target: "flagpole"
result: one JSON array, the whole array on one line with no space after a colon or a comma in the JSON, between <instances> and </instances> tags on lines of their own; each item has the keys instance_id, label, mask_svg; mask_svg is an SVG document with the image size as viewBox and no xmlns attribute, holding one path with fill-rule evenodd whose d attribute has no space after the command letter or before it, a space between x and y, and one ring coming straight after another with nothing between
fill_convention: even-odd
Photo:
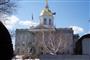
<instances>
[{"instance_id":1,"label":"flagpole","mask_svg":"<svg viewBox=\"0 0 90 60\"><path fill-rule=\"evenodd\" d=\"M88 20L89 24L89 34L90 32L90 19Z\"/></svg>"},{"instance_id":2,"label":"flagpole","mask_svg":"<svg viewBox=\"0 0 90 60\"><path fill-rule=\"evenodd\" d=\"M32 22L33 20L33 12L32 14Z\"/></svg>"}]
</instances>

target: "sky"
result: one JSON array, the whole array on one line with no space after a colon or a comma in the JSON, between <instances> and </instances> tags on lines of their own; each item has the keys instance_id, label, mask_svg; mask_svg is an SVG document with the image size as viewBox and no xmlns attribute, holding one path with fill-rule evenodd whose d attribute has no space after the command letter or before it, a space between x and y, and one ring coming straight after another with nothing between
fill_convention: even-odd
<instances>
[{"instance_id":1,"label":"sky","mask_svg":"<svg viewBox=\"0 0 90 60\"><path fill-rule=\"evenodd\" d=\"M83 35L89 31L90 29L90 24L88 20L90 19L90 0L48 0L49 8L50 8L52 12L56 12L56 15L54 17L54 23L56 27L60 28L69 27L73 27L75 31L75 27L76 28L81 28L80 30L82 31L76 33L80 33L78 34ZM31 21L32 21L31 18L33 13L34 18L33 22L38 23L39 23L39 18L41 11L45 6L45 0L20 0L19 2L18 0L17 6L17 10L14 14L14 16L17 16L15 17L22 21L28 21L26 20ZM77 30L79 29L76 29Z\"/></svg>"},{"instance_id":2,"label":"sky","mask_svg":"<svg viewBox=\"0 0 90 60\"><path fill-rule=\"evenodd\" d=\"M48 0L49 7L52 12L56 12L56 15L54 17L54 23L57 28L73 28L74 32L74 34L79 34L81 36L85 34L90 32L90 21L89 23L90 17L90 0ZM39 18L41 11L45 6L45 0L21 0L17 1L17 8L15 13L14 11L14 14L8 17L8 21L7 19L5 24L7 28L11 31L15 31L15 29L27 28L31 28L29 27L33 25L36 26L39 22ZM32 22L32 15L33 14L34 19Z\"/></svg>"}]
</instances>

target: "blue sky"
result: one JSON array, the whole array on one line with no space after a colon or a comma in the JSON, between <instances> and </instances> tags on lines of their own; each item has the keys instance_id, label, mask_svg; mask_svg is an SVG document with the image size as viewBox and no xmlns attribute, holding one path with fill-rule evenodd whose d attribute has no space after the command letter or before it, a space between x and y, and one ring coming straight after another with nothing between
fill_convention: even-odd
<instances>
[{"instance_id":1,"label":"blue sky","mask_svg":"<svg viewBox=\"0 0 90 60\"><path fill-rule=\"evenodd\" d=\"M80 27L84 29L84 32L80 33L80 35L84 35L83 34L88 32L90 30L90 26L88 21L90 18L90 1L88 0L49 0L48 5L49 3L49 8L53 11L51 12L56 12L56 15L54 16L54 20L56 27L63 27L76 26ZM16 16L21 20L31 20L32 12L34 16L34 21L37 22L39 22L39 16L42 9L44 8L45 4L45 0L21 0L23 1L18 1L17 6L18 4L17 11L17 12L13 14Z\"/></svg>"}]
</instances>

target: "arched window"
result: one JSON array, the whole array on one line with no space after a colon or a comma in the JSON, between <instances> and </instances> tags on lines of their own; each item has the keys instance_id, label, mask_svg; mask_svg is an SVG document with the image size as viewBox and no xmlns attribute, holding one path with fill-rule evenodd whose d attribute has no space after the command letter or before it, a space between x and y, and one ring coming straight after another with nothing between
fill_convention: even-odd
<instances>
[{"instance_id":1,"label":"arched window","mask_svg":"<svg viewBox=\"0 0 90 60\"><path fill-rule=\"evenodd\" d=\"M52 23L51 19L49 19L49 25L53 24Z\"/></svg>"},{"instance_id":2,"label":"arched window","mask_svg":"<svg viewBox=\"0 0 90 60\"><path fill-rule=\"evenodd\" d=\"M47 19L45 17L44 19L44 23L46 26L47 22Z\"/></svg>"}]
</instances>

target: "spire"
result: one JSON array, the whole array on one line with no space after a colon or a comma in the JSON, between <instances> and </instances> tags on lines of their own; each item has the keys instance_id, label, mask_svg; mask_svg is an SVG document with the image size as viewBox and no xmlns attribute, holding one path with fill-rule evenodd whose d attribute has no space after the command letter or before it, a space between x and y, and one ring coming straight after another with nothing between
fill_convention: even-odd
<instances>
[{"instance_id":1,"label":"spire","mask_svg":"<svg viewBox=\"0 0 90 60\"><path fill-rule=\"evenodd\" d=\"M48 0L45 0L46 4L46 6L44 7L48 8Z\"/></svg>"}]
</instances>

